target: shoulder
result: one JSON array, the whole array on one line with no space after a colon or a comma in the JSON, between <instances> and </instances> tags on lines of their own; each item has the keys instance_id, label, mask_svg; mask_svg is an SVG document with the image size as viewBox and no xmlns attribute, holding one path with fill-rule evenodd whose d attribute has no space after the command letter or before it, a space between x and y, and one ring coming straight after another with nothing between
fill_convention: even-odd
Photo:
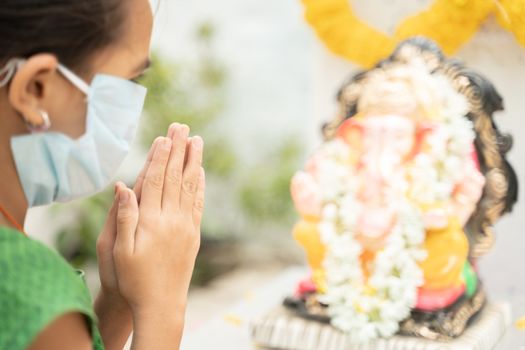
<instances>
[{"instance_id":1,"label":"shoulder","mask_svg":"<svg viewBox=\"0 0 525 350\"><path fill-rule=\"evenodd\" d=\"M16 231L0 227L0 349L25 349L38 334L54 321L70 311L85 315L94 328L95 317L91 304L91 297L82 279L68 263L55 252L42 244L24 236Z\"/></svg>"},{"instance_id":2,"label":"shoulder","mask_svg":"<svg viewBox=\"0 0 525 350\"><path fill-rule=\"evenodd\" d=\"M46 327L32 342L28 349L29 350L51 349L55 350L64 349L92 350L92 345L91 338L88 331L85 318L79 313L74 313L72 312L59 317L48 325Z\"/></svg>"}]
</instances>

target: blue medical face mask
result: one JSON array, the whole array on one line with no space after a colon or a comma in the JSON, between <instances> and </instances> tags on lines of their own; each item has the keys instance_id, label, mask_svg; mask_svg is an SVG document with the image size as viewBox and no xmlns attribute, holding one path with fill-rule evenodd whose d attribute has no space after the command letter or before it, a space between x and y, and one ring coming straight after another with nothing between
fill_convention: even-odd
<instances>
[{"instance_id":1,"label":"blue medical face mask","mask_svg":"<svg viewBox=\"0 0 525 350\"><path fill-rule=\"evenodd\" d=\"M90 86L64 66L58 65L58 71L75 86L86 95L87 106L86 131L79 139L73 139L62 133L47 131L50 125L48 115L42 112L45 127L37 129L31 128L31 134L15 136L11 139L11 147L19 177L26 197L30 207L48 204L55 201L64 202L98 192L109 184L129 151L131 142L136 132L146 93L146 88L121 78L97 73ZM0 72L6 74L0 83L0 87L6 84L14 74L17 68L24 64L24 60L14 58Z\"/></svg>"}]
</instances>

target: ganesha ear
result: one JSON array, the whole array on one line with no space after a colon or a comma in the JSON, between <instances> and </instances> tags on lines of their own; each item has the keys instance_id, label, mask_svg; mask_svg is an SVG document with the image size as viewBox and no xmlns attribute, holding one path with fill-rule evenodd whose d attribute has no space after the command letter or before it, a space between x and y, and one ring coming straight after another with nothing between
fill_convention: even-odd
<instances>
[{"instance_id":1,"label":"ganesha ear","mask_svg":"<svg viewBox=\"0 0 525 350\"><path fill-rule=\"evenodd\" d=\"M295 206L298 212L304 217L319 217L321 214L321 205L320 190L318 184L312 175L306 172L300 171L293 176L291 183L291 195Z\"/></svg>"},{"instance_id":2,"label":"ganesha ear","mask_svg":"<svg viewBox=\"0 0 525 350\"><path fill-rule=\"evenodd\" d=\"M470 156L475 166L476 170L481 171L480 161L479 158L477 150L474 143L472 143L470 147Z\"/></svg>"},{"instance_id":3,"label":"ganesha ear","mask_svg":"<svg viewBox=\"0 0 525 350\"><path fill-rule=\"evenodd\" d=\"M337 129L336 137L341 139L349 145L352 150L356 150L360 153L363 148L363 136L364 130L362 125L355 119L348 119Z\"/></svg>"}]
</instances>

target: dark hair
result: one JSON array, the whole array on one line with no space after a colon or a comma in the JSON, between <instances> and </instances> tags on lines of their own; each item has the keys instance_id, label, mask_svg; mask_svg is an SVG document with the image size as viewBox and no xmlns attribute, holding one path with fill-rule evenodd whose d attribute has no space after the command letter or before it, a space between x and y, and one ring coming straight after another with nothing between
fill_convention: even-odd
<instances>
[{"instance_id":1,"label":"dark hair","mask_svg":"<svg viewBox=\"0 0 525 350\"><path fill-rule=\"evenodd\" d=\"M3 0L0 6L0 65L15 57L28 57L34 54L45 52L55 54L62 63L72 68L85 68L87 61L92 54L112 43L121 34L125 16L124 5L127 1L121 0Z\"/></svg>"}]
</instances>

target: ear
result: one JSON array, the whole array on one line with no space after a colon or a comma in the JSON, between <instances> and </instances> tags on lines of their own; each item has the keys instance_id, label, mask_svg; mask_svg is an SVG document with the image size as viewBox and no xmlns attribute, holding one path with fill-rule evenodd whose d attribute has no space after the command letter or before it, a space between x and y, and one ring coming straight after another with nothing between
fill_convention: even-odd
<instances>
[{"instance_id":1,"label":"ear","mask_svg":"<svg viewBox=\"0 0 525 350\"><path fill-rule=\"evenodd\" d=\"M14 109L21 115L28 124L35 126L42 126L44 122L41 111L45 111L43 102L50 92L54 78L56 77L56 72L58 64L57 58L51 54L38 54L28 58L24 64L19 67L12 80L9 89L8 95L9 101Z\"/></svg>"},{"instance_id":2,"label":"ear","mask_svg":"<svg viewBox=\"0 0 525 350\"><path fill-rule=\"evenodd\" d=\"M363 142L363 135L365 131L363 126L358 119L354 118L350 118L345 121L339 128L337 132L337 136L341 138L354 149L361 151L363 147L362 140Z\"/></svg>"}]
</instances>

